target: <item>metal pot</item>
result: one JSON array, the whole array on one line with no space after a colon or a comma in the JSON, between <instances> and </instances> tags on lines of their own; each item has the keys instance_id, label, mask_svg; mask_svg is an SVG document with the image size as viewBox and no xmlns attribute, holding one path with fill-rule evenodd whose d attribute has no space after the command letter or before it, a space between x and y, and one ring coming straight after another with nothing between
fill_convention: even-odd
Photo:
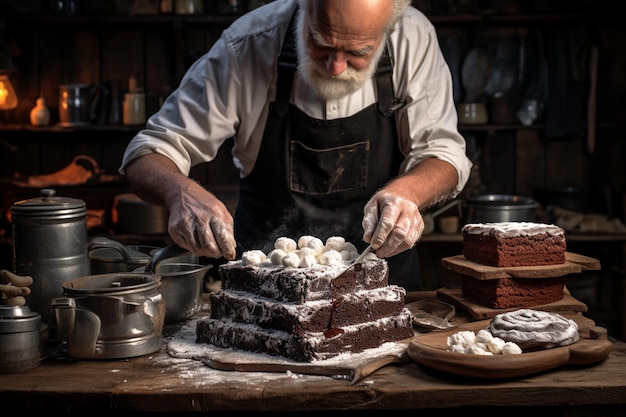
<instances>
[{"instance_id":1,"label":"metal pot","mask_svg":"<svg viewBox=\"0 0 626 417\"><path fill-rule=\"evenodd\" d=\"M35 368L40 363L43 346L41 315L30 310L29 306L14 306L0 305L0 374L16 373Z\"/></svg>"},{"instance_id":2,"label":"metal pot","mask_svg":"<svg viewBox=\"0 0 626 417\"><path fill-rule=\"evenodd\" d=\"M40 197L15 203L11 208L13 238L13 270L17 275L32 276L31 294L26 297L27 305L34 311L40 314L44 323L50 324L50 301L54 298L62 295L62 284L71 279L90 274L87 244L86 203L78 199L58 197L54 189L42 189Z\"/></svg>"},{"instance_id":3,"label":"metal pot","mask_svg":"<svg viewBox=\"0 0 626 417\"><path fill-rule=\"evenodd\" d=\"M142 200L137 195L130 193L115 196L112 216L115 229L119 233L143 235L156 235L167 234L168 226L169 211L164 207L148 203Z\"/></svg>"},{"instance_id":4,"label":"metal pot","mask_svg":"<svg viewBox=\"0 0 626 417\"><path fill-rule=\"evenodd\" d=\"M160 281L155 274L125 273L112 273L79 277L63 284L63 297L54 298L51 303L57 328L58 339L65 343L67 357L92 359L101 358L125 358L139 356L154 352L161 348L165 311L165 307L160 290Z\"/></svg>"},{"instance_id":5,"label":"metal pot","mask_svg":"<svg viewBox=\"0 0 626 417\"><path fill-rule=\"evenodd\" d=\"M155 246L143 245L126 245L111 239L103 237L95 237L89 241L88 251L92 274L97 274L119 272L131 272L144 267L151 261L152 257L160 248ZM186 251L171 259L172 261L190 263L198 263L199 259L198 256Z\"/></svg>"},{"instance_id":6,"label":"metal pot","mask_svg":"<svg viewBox=\"0 0 626 417\"><path fill-rule=\"evenodd\" d=\"M507 222L526 222L535 220L535 211L539 205L534 199L516 195L488 194L469 198L466 201L465 224L472 223Z\"/></svg>"}]
</instances>

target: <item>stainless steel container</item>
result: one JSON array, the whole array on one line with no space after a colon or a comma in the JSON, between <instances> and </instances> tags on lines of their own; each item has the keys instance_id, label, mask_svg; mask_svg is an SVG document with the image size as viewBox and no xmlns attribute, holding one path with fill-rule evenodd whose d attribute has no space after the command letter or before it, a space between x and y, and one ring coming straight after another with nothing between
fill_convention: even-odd
<instances>
[{"instance_id":1,"label":"stainless steel container","mask_svg":"<svg viewBox=\"0 0 626 417\"><path fill-rule=\"evenodd\" d=\"M0 374L19 373L34 368L39 365L41 359L42 349L42 329L41 316L33 311L27 306L14 306L0 305Z\"/></svg>"},{"instance_id":2,"label":"stainless steel container","mask_svg":"<svg viewBox=\"0 0 626 417\"><path fill-rule=\"evenodd\" d=\"M68 357L80 359L110 359L135 357L155 352L161 348L165 311L165 307L160 290L160 281L155 274L127 273L112 273L80 277L66 282L63 286L63 297L54 298L51 303L59 340L65 343Z\"/></svg>"},{"instance_id":3,"label":"stainless steel container","mask_svg":"<svg viewBox=\"0 0 626 417\"><path fill-rule=\"evenodd\" d=\"M535 220L535 212L539 205L534 199L528 197L513 195L489 194L468 198L466 204L465 223L511 222L526 222Z\"/></svg>"},{"instance_id":4,"label":"stainless steel container","mask_svg":"<svg viewBox=\"0 0 626 417\"><path fill-rule=\"evenodd\" d=\"M164 301L166 309L165 318L165 324L170 324L186 320L190 318L202 308L202 297L205 278L212 265L205 265L174 262L176 263L164 262L156 266L156 272L161 281L161 291Z\"/></svg>"},{"instance_id":5,"label":"stainless steel container","mask_svg":"<svg viewBox=\"0 0 626 417\"><path fill-rule=\"evenodd\" d=\"M90 270L87 245L86 205L82 200L70 198L58 197L54 189L42 189L40 197L18 202L11 206L13 255L13 269L16 274L34 278L30 295L26 297L27 305L34 311L40 314L44 323L50 324L50 301L54 298L62 295L62 285L70 279L91 274Z\"/></svg>"}]
</instances>

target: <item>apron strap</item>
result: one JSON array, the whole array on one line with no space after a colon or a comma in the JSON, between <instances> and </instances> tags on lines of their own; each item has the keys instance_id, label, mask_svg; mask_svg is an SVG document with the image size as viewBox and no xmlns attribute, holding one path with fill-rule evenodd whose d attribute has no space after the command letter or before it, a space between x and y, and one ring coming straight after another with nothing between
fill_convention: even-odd
<instances>
[{"instance_id":1,"label":"apron strap","mask_svg":"<svg viewBox=\"0 0 626 417\"><path fill-rule=\"evenodd\" d=\"M286 36L282 46L281 52L278 58L277 69L278 67L278 76L276 98L274 107L276 111L281 117L286 115L289 106L291 91L294 75L297 69L297 59L295 35L297 6L290 21Z\"/></svg>"},{"instance_id":2,"label":"apron strap","mask_svg":"<svg viewBox=\"0 0 626 417\"><path fill-rule=\"evenodd\" d=\"M390 56L389 55L387 46L385 49L377 65L376 78L376 82L378 98L378 110L385 116L391 115L394 111L395 100L394 96L392 76L393 74L393 68Z\"/></svg>"}]
</instances>

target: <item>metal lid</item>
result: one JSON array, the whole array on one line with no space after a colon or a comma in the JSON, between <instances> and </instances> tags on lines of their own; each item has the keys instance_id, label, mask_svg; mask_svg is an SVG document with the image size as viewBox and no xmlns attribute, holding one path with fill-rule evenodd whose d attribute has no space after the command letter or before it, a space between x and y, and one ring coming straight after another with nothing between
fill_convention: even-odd
<instances>
[{"instance_id":1,"label":"metal lid","mask_svg":"<svg viewBox=\"0 0 626 417\"><path fill-rule=\"evenodd\" d=\"M51 217L55 219L66 218L64 219L86 216L86 204L83 200L72 198L56 196L56 190L52 189L43 189L40 191L41 197L20 201L14 204L11 208L11 213L13 217L43 218L47 218Z\"/></svg>"},{"instance_id":2,"label":"metal lid","mask_svg":"<svg viewBox=\"0 0 626 417\"><path fill-rule=\"evenodd\" d=\"M41 327L41 317L38 313L34 312L27 306L16 306L0 305L0 333L15 333L22 332L39 331Z\"/></svg>"}]
</instances>

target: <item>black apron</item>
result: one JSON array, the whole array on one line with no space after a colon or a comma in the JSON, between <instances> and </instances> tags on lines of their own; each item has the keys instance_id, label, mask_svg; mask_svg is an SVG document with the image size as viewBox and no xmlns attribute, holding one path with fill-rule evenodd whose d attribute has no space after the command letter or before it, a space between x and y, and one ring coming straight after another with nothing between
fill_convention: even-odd
<instances>
[{"instance_id":1,"label":"black apron","mask_svg":"<svg viewBox=\"0 0 626 417\"><path fill-rule=\"evenodd\" d=\"M367 246L362 240L362 228L363 208L373 194L396 176L403 158L398 145L393 105L392 69L390 59L386 51L378 64L376 81L379 101L350 117L333 120L322 120L311 118L289 102L296 65L294 39L288 35L279 58L279 71L276 100L271 103L259 154L252 172L240 181L240 196L235 217L235 235L240 256L245 250L260 249L268 253L278 237L285 236L297 239L303 235L317 236L324 241L331 236L343 236L361 251ZM408 290L419 290L419 262L415 248L388 259L391 283L402 286Z\"/></svg>"}]
</instances>

